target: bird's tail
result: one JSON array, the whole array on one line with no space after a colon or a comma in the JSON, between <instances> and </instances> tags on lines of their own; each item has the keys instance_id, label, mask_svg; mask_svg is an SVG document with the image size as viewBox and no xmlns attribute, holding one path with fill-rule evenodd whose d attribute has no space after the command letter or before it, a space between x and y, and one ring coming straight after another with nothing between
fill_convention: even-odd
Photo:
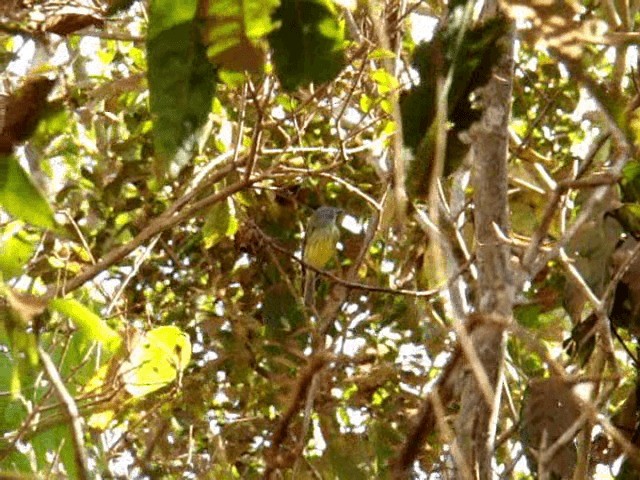
<instances>
[{"instance_id":1,"label":"bird's tail","mask_svg":"<svg viewBox=\"0 0 640 480\"><path fill-rule=\"evenodd\" d=\"M305 273L304 287L303 292L304 302L305 306L311 308L315 306L315 272L307 269Z\"/></svg>"}]
</instances>

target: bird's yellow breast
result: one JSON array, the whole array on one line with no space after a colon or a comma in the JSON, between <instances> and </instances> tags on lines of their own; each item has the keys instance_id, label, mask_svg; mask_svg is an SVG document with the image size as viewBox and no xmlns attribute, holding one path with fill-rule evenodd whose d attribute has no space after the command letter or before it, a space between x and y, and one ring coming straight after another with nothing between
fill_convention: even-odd
<instances>
[{"instance_id":1,"label":"bird's yellow breast","mask_svg":"<svg viewBox=\"0 0 640 480\"><path fill-rule=\"evenodd\" d=\"M335 228L329 228L319 229L311 233L306 242L303 261L316 268L322 268L335 256L337 239L339 233Z\"/></svg>"}]
</instances>

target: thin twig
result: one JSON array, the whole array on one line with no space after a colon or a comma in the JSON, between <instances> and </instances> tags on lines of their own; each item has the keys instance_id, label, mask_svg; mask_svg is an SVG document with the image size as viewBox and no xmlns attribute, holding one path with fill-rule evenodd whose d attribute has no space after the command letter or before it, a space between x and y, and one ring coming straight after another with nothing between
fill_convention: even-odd
<instances>
[{"instance_id":1,"label":"thin twig","mask_svg":"<svg viewBox=\"0 0 640 480\"><path fill-rule=\"evenodd\" d=\"M86 268L68 282L65 289L67 293L76 289L125 257L138 247L156 235L191 218L203 209L217 203L257 182L269 177L266 173L249 180L241 180L218 192L212 194L194 203L175 215L168 215L173 212L171 208L153 220L129 242L110 251L94 265ZM53 295L53 290L49 289L49 295Z\"/></svg>"},{"instance_id":2,"label":"thin twig","mask_svg":"<svg viewBox=\"0 0 640 480\"><path fill-rule=\"evenodd\" d=\"M67 417L70 427L74 453L74 460L76 465L78 478L81 480L87 480L92 477L89 474L88 462L84 440L84 434L82 428L80 415L75 401L66 388L51 358L40 345L37 346L38 354L56 395L66 411Z\"/></svg>"},{"instance_id":3,"label":"thin twig","mask_svg":"<svg viewBox=\"0 0 640 480\"><path fill-rule=\"evenodd\" d=\"M286 410L281 417L275 428L271 437L271 445L265 452L265 458L267 465L263 477L264 480L270 480L276 470L289 466L294 459L287 457L283 451L284 445L290 425L307 395L313 383L316 374L324 368L327 363L331 361L332 355L324 351L322 351L313 355L309 360L307 367L299 375L299 379L296 385Z\"/></svg>"},{"instance_id":4,"label":"thin twig","mask_svg":"<svg viewBox=\"0 0 640 480\"><path fill-rule=\"evenodd\" d=\"M133 267L125 279L121 283L118 289L106 309L105 316L109 316L114 308L116 303L133 277L137 274L140 268L152 251L160 237L160 233L151 240L144 250L134 261Z\"/></svg>"}]
</instances>

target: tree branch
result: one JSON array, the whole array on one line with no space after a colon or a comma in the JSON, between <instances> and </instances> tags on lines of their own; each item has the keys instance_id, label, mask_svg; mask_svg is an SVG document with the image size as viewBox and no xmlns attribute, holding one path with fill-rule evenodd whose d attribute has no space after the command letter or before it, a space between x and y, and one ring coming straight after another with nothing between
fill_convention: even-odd
<instances>
[{"instance_id":1,"label":"tree branch","mask_svg":"<svg viewBox=\"0 0 640 480\"><path fill-rule=\"evenodd\" d=\"M38 353L46 373L52 384L55 393L59 400L62 404L66 412L71 431L71 435L74 451L74 459L78 472L78 478L81 480L87 480L92 477L89 473L88 461L84 441L84 434L82 428L80 416L76 403L66 388L51 358L39 344L38 347Z\"/></svg>"},{"instance_id":2,"label":"tree branch","mask_svg":"<svg viewBox=\"0 0 640 480\"><path fill-rule=\"evenodd\" d=\"M513 71L513 39L513 33L504 39L505 51L490 81L481 91L483 118L471 128L473 163L474 217L478 280L476 285L477 311L482 322L469 334L480 365L468 358L474 372L473 376L466 374L469 380L462 383L461 406L456 422L457 440L466 462L474 473L474 477L483 480L492 479L492 461L498 412L501 397L506 339L505 330L512 316L514 293L509 247L501 241L496 232L494 225L502 232L508 232L509 219L507 190L508 186L507 164L509 137L508 128L510 117ZM493 403L486 409L484 390L476 371L479 367L483 370L493 392ZM484 19L497 15L497 2L487 2L485 7ZM504 324L485 321L493 317L504 319Z\"/></svg>"}]
</instances>

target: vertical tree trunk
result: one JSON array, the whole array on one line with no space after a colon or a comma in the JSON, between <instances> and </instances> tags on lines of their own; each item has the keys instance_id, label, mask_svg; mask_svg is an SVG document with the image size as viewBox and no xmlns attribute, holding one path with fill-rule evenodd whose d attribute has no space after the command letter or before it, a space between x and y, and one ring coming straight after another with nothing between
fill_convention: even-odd
<instances>
[{"instance_id":1,"label":"vertical tree trunk","mask_svg":"<svg viewBox=\"0 0 640 480\"><path fill-rule=\"evenodd\" d=\"M493 405L489 405L470 369L466 370L461 395L461 408L457 419L456 436L464 461L475 477L483 480L492 478L491 467L502 379L506 335L505 328L512 316L513 290L509 246L500 239L496 229L508 233L507 168L508 142L508 129L512 91L513 59L513 38L511 35L503 40L509 44L488 85L479 92L484 111L482 119L472 128L472 135L475 240L478 275L476 290L476 310L478 315L474 316L474 325L469 328L471 340L494 393ZM485 5L484 19L497 14L497 2L490 1Z\"/></svg>"}]
</instances>

